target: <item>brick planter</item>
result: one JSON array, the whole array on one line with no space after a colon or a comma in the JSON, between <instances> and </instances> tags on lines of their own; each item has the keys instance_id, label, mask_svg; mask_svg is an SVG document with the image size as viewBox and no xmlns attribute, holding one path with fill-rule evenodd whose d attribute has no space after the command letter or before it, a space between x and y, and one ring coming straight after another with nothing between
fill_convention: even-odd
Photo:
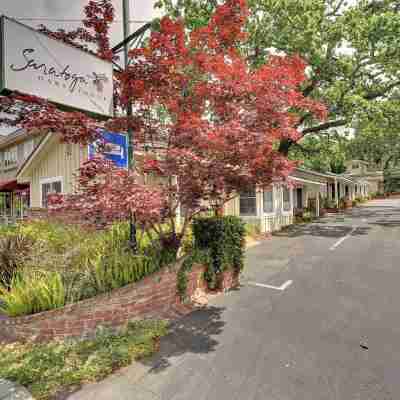
<instances>
[{"instance_id":1,"label":"brick planter","mask_svg":"<svg viewBox=\"0 0 400 400\"><path fill-rule=\"evenodd\" d=\"M353 204L351 200L346 200L344 203L344 208L347 209L351 209L353 206Z\"/></svg>"},{"instance_id":2,"label":"brick planter","mask_svg":"<svg viewBox=\"0 0 400 400\"><path fill-rule=\"evenodd\" d=\"M55 339L91 337L100 326L112 328L119 328L125 325L129 320L152 318L165 318L171 315L176 317L192 311L191 305L182 304L177 292L177 272L181 264L179 263L171 267L168 267L138 282L102 295L57 309L33 315L13 318L0 319L0 330L20 340L49 341ZM207 286L203 278L205 267L201 265L194 265L190 273L188 273L187 297L191 298L197 289L206 290ZM229 270L223 273L222 285L221 289L225 291L239 285L239 276L235 271Z\"/></svg>"},{"instance_id":3,"label":"brick planter","mask_svg":"<svg viewBox=\"0 0 400 400\"><path fill-rule=\"evenodd\" d=\"M217 285L218 289L224 291L224 292L229 290L235 288L239 287L240 283L239 278L239 272L236 270L230 269L221 273L218 278L218 283Z\"/></svg>"},{"instance_id":4,"label":"brick planter","mask_svg":"<svg viewBox=\"0 0 400 400\"><path fill-rule=\"evenodd\" d=\"M338 213L340 211L339 208L327 208L326 211L326 213Z\"/></svg>"}]
</instances>

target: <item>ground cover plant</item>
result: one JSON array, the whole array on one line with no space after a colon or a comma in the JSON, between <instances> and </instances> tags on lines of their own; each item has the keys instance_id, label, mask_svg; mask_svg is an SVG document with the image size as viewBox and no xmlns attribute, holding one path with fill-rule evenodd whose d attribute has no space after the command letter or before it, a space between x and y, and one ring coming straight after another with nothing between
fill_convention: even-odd
<instances>
[{"instance_id":1,"label":"ground cover plant","mask_svg":"<svg viewBox=\"0 0 400 400\"><path fill-rule=\"evenodd\" d=\"M59 394L79 389L83 384L98 381L118 369L129 364L134 360L152 355L158 348L158 339L167 333L167 326L164 321L149 321L132 322L118 335L105 330L99 331L94 339L77 342L52 342L47 344L17 343L0 346L0 378L11 380L27 387L36 400L43 400L54 399Z\"/></svg>"}]
</instances>

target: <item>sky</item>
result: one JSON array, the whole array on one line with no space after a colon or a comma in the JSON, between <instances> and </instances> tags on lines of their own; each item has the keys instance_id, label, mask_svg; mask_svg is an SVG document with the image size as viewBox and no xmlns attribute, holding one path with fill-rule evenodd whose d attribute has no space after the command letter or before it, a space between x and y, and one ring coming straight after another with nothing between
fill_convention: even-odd
<instances>
[{"instance_id":1,"label":"sky","mask_svg":"<svg viewBox=\"0 0 400 400\"><path fill-rule=\"evenodd\" d=\"M23 23L36 28L41 22L51 29L55 29L61 27L68 30L76 28L79 25L83 15L83 7L87 4L87 0L0 0L0 15L4 15L18 19ZM156 0L130 0L130 20L139 22L131 22L131 31L133 32L144 24L144 21L148 21L161 15L159 10L154 10L153 6ZM122 16L122 0L112 0L116 11L116 21L113 26L111 35L112 41L112 46L116 45L123 39ZM0 127L0 135L9 133L10 131ZM55 18L58 21L48 21Z\"/></svg>"},{"instance_id":2,"label":"sky","mask_svg":"<svg viewBox=\"0 0 400 400\"><path fill-rule=\"evenodd\" d=\"M24 18L20 21L36 28L38 24L43 23L49 27L54 29L59 27L63 27L69 29L76 27L82 18L83 14L83 7L87 4L87 0L0 0L0 13L17 19ZM153 6L156 0L130 0L131 15L130 19L133 21L147 21L159 15L159 11L154 10ZM122 40L122 0L112 0L117 14L112 33L113 45ZM137 29L143 24L131 22L131 30ZM58 21L52 22L45 19L70 20L68 21ZM44 18L44 20L39 19Z\"/></svg>"}]
</instances>

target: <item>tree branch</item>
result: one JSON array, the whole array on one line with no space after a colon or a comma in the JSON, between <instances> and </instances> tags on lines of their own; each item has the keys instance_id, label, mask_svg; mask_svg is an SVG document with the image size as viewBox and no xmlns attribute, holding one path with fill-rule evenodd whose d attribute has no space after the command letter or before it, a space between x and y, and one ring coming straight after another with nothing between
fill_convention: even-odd
<instances>
[{"instance_id":1,"label":"tree branch","mask_svg":"<svg viewBox=\"0 0 400 400\"><path fill-rule=\"evenodd\" d=\"M312 133L316 133L331 128L343 126L348 122L345 118L340 120L332 121L316 126L304 129L304 130L300 132L303 137L307 134Z\"/></svg>"},{"instance_id":2,"label":"tree branch","mask_svg":"<svg viewBox=\"0 0 400 400\"><path fill-rule=\"evenodd\" d=\"M369 93L364 96L364 99L369 100L373 100L375 99L383 96L388 92L394 88L398 86L400 86L400 80L395 82L394 82L383 89L379 91Z\"/></svg>"},{"instance_id":3,"label":"tree branch","mask_svg":"<svg viewBox=\"0 0 400 400\"><path fill-rule=\"evenodd\" d=\"M346 0L340 0L334 10L333 9L330 13L326 14L326 17L334 16L338 16L337 14L340 9L343 5L345 1Z\"/></svg>"}]
</instances>

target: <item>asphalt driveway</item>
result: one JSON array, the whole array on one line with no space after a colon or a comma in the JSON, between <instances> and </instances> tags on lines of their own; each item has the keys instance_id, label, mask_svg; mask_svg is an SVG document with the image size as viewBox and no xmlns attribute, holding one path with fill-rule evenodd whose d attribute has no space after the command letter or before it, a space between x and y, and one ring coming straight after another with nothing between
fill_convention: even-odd
<instances>
[{"instance_id":1,"label":"asphalt driveway","mask_svg":"<svg viewBox=\"0 0 400 400\"><path fill-rule=\"evenodd\" d=\"M69 399L74 400L311 400L394 400L400 398L400 290L400 199L375 201L346 215L326 218L317 223L291 228L248 250L242 289L214 299L208 309L197 311L180 322L162 343L161 353L152 360L129 367L99 384L88 386Z\"/></svg>"}]
</instances>

